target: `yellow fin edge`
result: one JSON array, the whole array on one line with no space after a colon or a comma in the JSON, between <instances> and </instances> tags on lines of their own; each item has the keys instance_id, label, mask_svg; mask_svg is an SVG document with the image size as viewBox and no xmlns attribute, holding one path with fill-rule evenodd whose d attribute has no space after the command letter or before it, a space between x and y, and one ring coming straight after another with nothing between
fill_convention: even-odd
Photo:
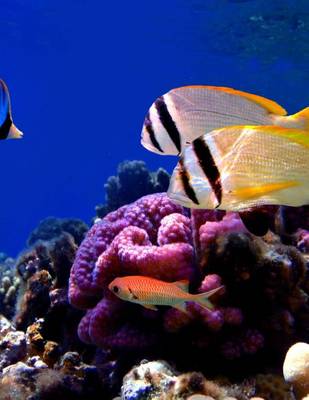
<instances>
[{"instance_id":1,"label":"yellow fin edge","mask_svg":"<svg viewBox=\"0 0 309 400\"><path fill-rule=\"evenodd\" d=\"M278 115L283 116L287 115L287 111L284 108L274 101L261 96L245 92L231 88L225 87L201 85L188 85L190 86L185 86L173 89L174 90L197 89L205 89L221 91L231 94L238 95L258 104L264 108L269 112Z\"/></svg>"},{"instance_id":2,"label":"yellow fin edge","mask_svg":"<svg viewBox=\"0 0 309 400\"><path fill-rule=\"evenodd\" d=\"M251 187L247 187L241 188L234 190L233 191L234 194L243 200L254 198L263 195L273 192L297 186L299 185L299 182L295 181L288 181L284 182L272 183L268 184Z\"/></svg>"},{"instance_id":3,"label":"yellow fin edge","mask_svg":"<svg viewBox=\"0 0 309 400\"><path fill-rule=\"evenodd\" d=\"M307 130L309 130L309 107L306 107L300 111L288 117L290 119L294 121L300 125L303 125L303 128Z\"/></svg>"},{"instance_id":4,"label":"yellow fin edge","mask_svg":"<svg viewBox=\"0 0 309 400\"><path fill-rule=\"evenodd\" d=\"M257 126L246 126L245 128L253 129L262 133L270 134L286 138L288 140L299 144L305 147L309 148L309 135L307 130L302 129L290 128L275 126L261 126L263 127Z\"/></svg>"}]
</instances>

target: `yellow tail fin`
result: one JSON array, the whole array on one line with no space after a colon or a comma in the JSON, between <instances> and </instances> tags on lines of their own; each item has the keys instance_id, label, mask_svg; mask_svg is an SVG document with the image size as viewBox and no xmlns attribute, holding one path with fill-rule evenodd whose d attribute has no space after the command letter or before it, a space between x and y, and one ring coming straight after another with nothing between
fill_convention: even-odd
<instances>
[{"instance_id":1,"label":"yellow tail fin","mask_svg":"<svg viewBox=\"0 0 309 400\"><path fill-rule=\"evenodd\" d=\"M306 108L291 116L290 117L298 123L300 128L303 129L309 130L309 107L306 107Z\"/></svg>"},{"instance_id":2,"label":"yellow tail fin","mask_svg":"<svg viewBox=\"0 0 309 400\"><path fill-rule=\"evenodd\" d=\"M307 107L302 110L292 115L286 116L281 116L273 114L272 116L273 124L276 125L287 128L293 128L300 129L308 131L309 129L309 107Z\"/></svg>"}]
</instances>

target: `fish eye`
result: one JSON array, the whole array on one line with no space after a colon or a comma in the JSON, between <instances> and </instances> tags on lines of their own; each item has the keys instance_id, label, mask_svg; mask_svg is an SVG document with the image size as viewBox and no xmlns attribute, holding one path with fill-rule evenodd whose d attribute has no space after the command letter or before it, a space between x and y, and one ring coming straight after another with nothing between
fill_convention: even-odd
<instances>
[{"instance_id":1,"label":"fish eye","mask_svg":"<svg viewBox=\"0 0 309 400\"><path fill-rule=\"evenodd\" d=\"M113 286L112 290L113 290L114 293L118 293L119 292L119 288L117 286Z\"/></svg>"}]
</instances>

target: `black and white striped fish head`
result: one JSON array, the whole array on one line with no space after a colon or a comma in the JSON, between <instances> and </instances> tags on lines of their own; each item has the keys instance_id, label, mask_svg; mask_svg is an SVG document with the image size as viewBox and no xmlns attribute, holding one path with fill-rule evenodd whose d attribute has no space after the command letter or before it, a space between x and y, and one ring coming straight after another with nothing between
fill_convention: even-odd
<instances>
[{"instance_id":1,"label":"black and white striped fish head","mask_svg":"<svg viewBox=\"0 0 309 400\"><path fill-rule=\"evenodd\" d=\"M9 93L8 89L5 83L0 79L0 140L9 139L13 139L22 138L23 134L13 123L11 113L11 109Z\"/></svg>"},{"instance_id":2,"label":"black and white striped fish head","mask_svg":"<svg viewBox=\"0 0 309 400\"><path fill-rule=\"evenodd\" d=\"M143 147L152 152L159 154L164 155L165 153L159 142L157 138L163 135L159 132L155 132L149 117L149 113L148 113L145 118L142 130L141 139L141 143Z\"/></svg>"},{"instance_id":3,"label":"black and white striped fish head","mask_svg":"<svg viewBox=\"0 0 309 400\"><path fill-rule=\"evenodd\" d=\"M188 208L201 209L213 209L219 206L218 201L211 185L199 166L194 161L194 159L187 158L192 151L191 146L185 150L185 156L181 157L176 167L173 172L167 194L168 194L169 198L176 203Z\"/></svg>"},{"instance_id":4,"label":"black and white striped fish head","mask_svg":"<svg viewBox=\"0 0 309 400\"><path fill-rule=\"evenodd\" d=\"M141 143L147 150L163 155L180 155L182 145L181 142L181 136L176 123L176 111L174 105L168 96L168 93L166 95L159 97L151 106L145 118L142 130Z\"/></svg>"}]
</instances>

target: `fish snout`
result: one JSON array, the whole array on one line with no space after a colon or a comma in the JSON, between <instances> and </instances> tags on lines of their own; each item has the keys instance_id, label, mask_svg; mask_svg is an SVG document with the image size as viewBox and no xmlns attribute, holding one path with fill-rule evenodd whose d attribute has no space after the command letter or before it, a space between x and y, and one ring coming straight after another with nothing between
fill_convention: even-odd
<instances>
[{"instance_id":1,"label":"fish snout","mask_svg":"<svg viewBox=\"0 0 309 400\"><path fill-rule=\"evenodd\" d=\"M117 296L119 297L120 293L120 287L115 281L114 279L108 286L108 289Z\"/></svg>"},{"instance_id":2,"label":"fish snout","mask_svg":"<svg viewBox=\"0 0 309 400\"><path fill-rule=\"evenodd\" d=\"M15 139L19 139L23 137L23 132L21 131L12 123L12 124L9 131L8 136L8 138Z\"/></svg>"}]
</instances>

